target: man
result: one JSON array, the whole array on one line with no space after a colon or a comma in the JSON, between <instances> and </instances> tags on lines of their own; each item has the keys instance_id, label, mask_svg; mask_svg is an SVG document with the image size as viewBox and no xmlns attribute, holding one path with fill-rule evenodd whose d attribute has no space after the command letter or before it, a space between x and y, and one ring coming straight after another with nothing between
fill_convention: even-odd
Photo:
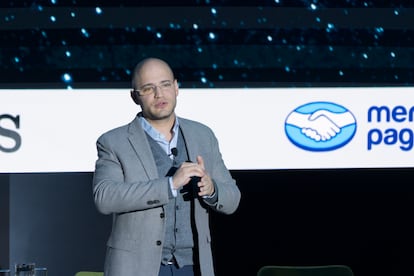
<instances>
[{"instance_id":1,"label":"man","mask_svg":"<svg viewBox=\"0 0 414 276\"><path fill-rule=\"evenodd\" d=\"M155 58L147 58L137 64L133 72L131 97L142 109L131 123L109 131L98 138L97 145L98 154L93 181L93 189L94 201L99 211L105 214L113 214L113 228L107 243L107 251L104 271L106 276L173 276L214 275L214 271L209 224L209 211L215 211L225 214L233 214L238 207L241 195L235 181L223 162L216 137L211 129L201 123L179 117L175 114L175 110L179 88L171 68L165 61Z\"/></svg>"}]
</instances>

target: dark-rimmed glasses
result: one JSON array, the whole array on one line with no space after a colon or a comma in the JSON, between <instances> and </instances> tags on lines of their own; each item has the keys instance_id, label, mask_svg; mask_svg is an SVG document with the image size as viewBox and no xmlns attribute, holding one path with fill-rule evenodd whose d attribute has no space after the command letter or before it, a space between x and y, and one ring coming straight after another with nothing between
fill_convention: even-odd
<instances>
[{"instance_id":1,"label":"dark-rimmed glasses","mask_svg":"<svg viewBox=\"0 0 414 276\"><path fill-rule=\"evenodd\" d=\"M163 91L172 89L174 85L174 81L168 80L164 80L166 81L163 81L159 84L158 85L154 84L148 84L143 86L139 89L137 90L133 89L132 92L136 93L140 96L146 96L155 93L155 92L157 89L157 88Z\"/></svg>"}]
</instances>

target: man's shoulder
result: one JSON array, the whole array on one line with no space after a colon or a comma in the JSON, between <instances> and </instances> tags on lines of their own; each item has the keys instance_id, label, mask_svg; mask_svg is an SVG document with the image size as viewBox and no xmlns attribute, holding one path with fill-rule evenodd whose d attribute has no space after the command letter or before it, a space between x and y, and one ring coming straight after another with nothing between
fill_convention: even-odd
<instances>
[{"instance_id":1,"label":"man's shoulder","mask_svg":"<svg viewBox=\"0 0 414 276\"><path fill-rule=\"evenodd\" d=\"M185 120L180 120L180 126L183 132L184 136L189 138L192 137L195 139L204 139L208 140L213 138L214 139L215 138L215 134L213 130L206 124L199 121L197 121L189 119L183 119Z\"/></svg>"},{"instance_id":2,"label":"man's shoulder","mask_svg":"<svg viewBox=\"0 0 414 276\"><path fill-rule=\"evenodd\" d=\"M178 117L178 119L180 123L180 125L183 125L193 127L208 127L207 125L199 121L194 120L186 118L180 117Z\"/></svg>"},{"instance_id":3,"label":"man's shoulder","mask_svg":"<svg viewBox=\"0 0 414 276\"><path fill-rule=\"evenodd\" d=\"M129 131L132 122L119 126L115 127L106 131L103 133L102 133L100 137L108 137L108 138L112 137L125 136Z\"/></svg>"},{"instance_id":4,"label":"man's shoulder","mask_svg":"<svg viewBox=\"0 0 414 276\"><path fill-rule=\"evenodd\" d=\"M199 121L194 120L186 118L178 117L180 125L181 126L184 128L196 128L202 130L207 130L211 131L210 127L207 125Z\"/></svg>"}]
</instances>

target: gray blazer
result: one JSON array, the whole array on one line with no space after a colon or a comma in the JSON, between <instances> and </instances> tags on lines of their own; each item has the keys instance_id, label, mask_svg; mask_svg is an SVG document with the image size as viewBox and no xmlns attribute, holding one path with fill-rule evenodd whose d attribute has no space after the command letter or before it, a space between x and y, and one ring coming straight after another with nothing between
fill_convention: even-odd
<instances>
[{"instance_id":1,"label":"gray blazer","mask_svg":"<svg viewBox=\"0 0 414 276\"><path fill-rule=\"evenodd\" d=\"M167 177L159 176L149 143L137 117L130 123L109 131L100 136L97 141L98 158L96 162L93 180L93 194L96 207L102 214L113 214L113 224L111 233L107 243L107 250L105 264L105 276L157 276L159 272L165 228L164 211L163 206L169 202L169 187ZM241 194L234 180L223 162L217 139L210 128L200 123L179 117L179 122L187 145L187 149L191 160L196 160L197 154L203 157L206 169L215 183L218 195L217 205L211 206L200 204L201 199L196 199L194 206L195 223L198 235L199 261L202 276L213 276L214 272L209 223L209 209L225 214L233 214L239 205Z\"/></svg>"}]
</instances>

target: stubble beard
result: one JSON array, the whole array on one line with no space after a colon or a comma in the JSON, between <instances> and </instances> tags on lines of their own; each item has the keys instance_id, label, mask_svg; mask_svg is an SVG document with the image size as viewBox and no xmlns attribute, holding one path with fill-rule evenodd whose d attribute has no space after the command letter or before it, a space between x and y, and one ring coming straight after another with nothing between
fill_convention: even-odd
<instances>
[{"instance_id":1,"label":"stubble beard","mask_svg":"<svg viewBox=\"0 0 414 276\"><path fill-rule=\"evenodd\" d=\"M175 114L174 112L175 108L175 104L172 109L167 110L163 109L161 110L157 110L154 112L149 113L151 114L146 114L149 115L147 119L155 121L159 121L168 120L171 118L175 118Z\"/></svg>"}]
</instances>

